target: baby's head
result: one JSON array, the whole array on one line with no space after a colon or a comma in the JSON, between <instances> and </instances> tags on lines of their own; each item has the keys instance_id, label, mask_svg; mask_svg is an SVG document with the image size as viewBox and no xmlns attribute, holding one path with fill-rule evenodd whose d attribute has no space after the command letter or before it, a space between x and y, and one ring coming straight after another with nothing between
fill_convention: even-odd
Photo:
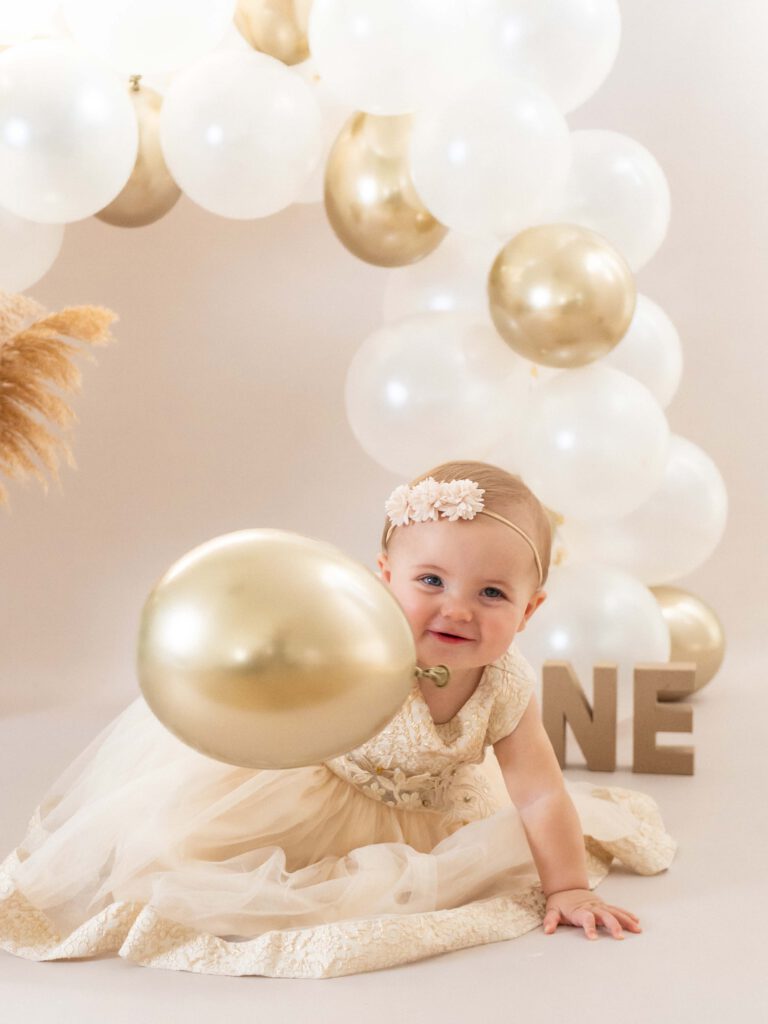
<instances>
[{"instance_id":1,"label":"baby's head","mask_svg":"<svg viewBox=\"0 0 768 1024\"><path fill-rule=\"evenodd\" d=\"M547 579L551 549L551 525L543 506L520 478L484 462L456 461L441 464L411 481L410 489L431 477L437 484L472 480L480 491L468 487L468 502L482 509L470 518L449 519L442 515L419 522L406 515L409 492L404 486L396 490L388 505L396 520L409 519L404 525L394 525L388 515L382 536L382 550L378 560L381 576L401 604L414 633L419 661L425 664L445 663L454 668L476 666L494 661L504 653L546 596L543 587ZM430 512L430 484L424 484L415 497L418 519Z\"/></svg>"}]
</instances>

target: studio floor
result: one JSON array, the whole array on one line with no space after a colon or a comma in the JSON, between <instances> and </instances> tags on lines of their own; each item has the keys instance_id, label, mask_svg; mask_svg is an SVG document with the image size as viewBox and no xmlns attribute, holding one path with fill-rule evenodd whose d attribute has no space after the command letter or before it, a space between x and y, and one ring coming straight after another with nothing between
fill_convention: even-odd
<instances>
[{"instance_id":1,"label":"studio floor","mask_svg":"<svg viewBox=\"0 0 768 1024\"><path fill-rule=\"evenodd\" d=\"M218 977L143 968L116 958L88 961L33 963L0 952L0 1015L5 1024L63 1024L237 1021L302 1022L447 1022L570 1021L683 1022L768 1021L768 987L764 940L768 890L765 865L768 846L765 741L768 695L757 660L729 658L716 681L693 700L696 767L694 777L639 775L625 769L609 775L568 768L567 777L644 789L658 799L667 827L680 842L676 860L667 874L643 878L613 870L599 890L607 900L638 913L645 931L618 943L602 933L598 942L590 942L574 929L561 929L552 937L537 930L518 939L457 951L394 969L323 980ZM4 856L18 841L30 813L49 783L120 708L79 706L0 716L0 853ZM629 764L629 723L621 723L619 763Z\"/></svg>"}]
</instances>

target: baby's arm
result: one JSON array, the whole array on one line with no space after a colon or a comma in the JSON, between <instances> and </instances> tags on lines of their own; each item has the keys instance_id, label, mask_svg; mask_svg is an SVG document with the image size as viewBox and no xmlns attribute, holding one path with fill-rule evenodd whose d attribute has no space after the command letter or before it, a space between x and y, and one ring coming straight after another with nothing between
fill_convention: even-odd
<instances>
[{"instance_id":1,"label":"baby's arm","mask_svg":"<svg viewBox=\"0 0 768 1024\"><path fill-rule=\"evenodd\" d=\"M547 911L543 922L545 932L552 933L561 922L583 927L588 938L597 938L596 926L601 923L617 938L623 938L622 925L631 931L640 932L639 920L627 910L605 904L589 890L584 843L579 818L565 787L562 774L551 744L543 726L534 696L514 731L493 745L510 796L519 811L547 903Z\"/></svg>"}]
</instances>

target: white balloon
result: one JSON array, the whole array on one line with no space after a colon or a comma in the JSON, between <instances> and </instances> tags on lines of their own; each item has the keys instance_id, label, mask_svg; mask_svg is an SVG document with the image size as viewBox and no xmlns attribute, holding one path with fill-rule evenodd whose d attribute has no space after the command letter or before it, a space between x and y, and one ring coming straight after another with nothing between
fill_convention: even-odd
<instances>
[{"instance_id":1,"label":"white balloon","mask_svg":"<svg viewBox=\"0 0 768 1024\"><path fill-rule=\"evenodd\" d=\"M491 446L486 455L485 460L514 474L524 476L522 471L525 455L525 436L527 419L531 400L541 387L565 371L560 368L547 367L524 360L526 367L525 387L515 403L509 405L507 426L502 436Z\"/></svg>"},{"instance_id":2,"label":"white balloon","mask_svg":"<svg viewBox=\"0 0 768 1024\"><path fill-rule=\"evenodd\" d=\"M563 114L572 111L590 97L608 76L617 55L621 32L621 18L617 0L479 0L468 32L480 35L486 52L485 73L495 66L505 68L528 80L550 94Z\"/></svg>"},{"instance_id":3,"label":"white balloon","mask_svg":"<svg viewBox=\"0 0 768 1024\"><path fill-rule=\"evenodd\" d=\"M45 275L57 258L63 242L64 225L44 224L22 219L9 211L0 208L0 290L13 293L24 291Z\"/></svg>"},{"instance_id":4,"label":"white balloon","mask_svg":"<svg viewBox=\"0 0 768 1024\"><path fill-rule=\"evenodd\" d=\"M467 311L476 313L478 317L490 323L488 304L487 281L490 268L498 253L499 241L495 238L479 238L450 232L437 248L425 258L411 265L390 270L387 274L383 304L384 319L388 321L423 312L446 312Z\"/></svg>"},{"instance_id":5,"label":"white balloon","mask_svg":"<svg viewBox=\"0 0 768 1024\"><path fill-rule=\"evenodd\" d=\"M646 296L638 294L634 315L626 334L614 348L599 361L603 364L611 366L637 379L649 389L662 408L666 408L677 391L683 370L683 355L679 335L672 321L660 307Z\"/></svg>"},{"instance_id":6,"label":"white balloon","mask_svg":"<svg viewBox=\"0 0 768 1024\"><path fill-rule=\"evenodd\" d=\"M578 224L592 229L605 237L626 259L633 271L637 271L649 261L661 245L666 235L670 217L670 191L664 172L652 154L636 140L620 133L603 130L583 130L572 133L573 158L570 173L561 198L546 216L547 222Z\"/></svg>"},{"instance_id":7,"label":"white balloon","mask_svg":"<svg viewBox=\"0 0 768 1024\"><path fill-rule=\"evenodd\" d=\"M420 106L425 96L438 90L436 61L447 58L451 40L459 36L454 27L457 18L463 20L467 17L462 3L450 0L313 0L309 21L309 47L321 75L341 101L357 110L384 115L408 113Z\"/></svg>"},{"instance_id":8,"label":"white balloon","mask_svg":"<svg viewBox=\"0 0 768 1024\"><path fill-rule=\"evenodd\" d=\"M24 219L59 224L86 218L104 207L121 191L133 169L138 149L138 125L126 85L101 66L80 54L72 44L64 41L40 40L20 44L0 54L0 204Z\"/></svg>"},{"instance_id":9,"label":"white balloon","mask_svg":"<svg viewBox=\"0 0 768 1024\"><path fill-rule=\"evenodd\" d=\"M473 235L508 237L535 221L562 191L569 170L571 146L567 123L551 99L544 93L525 82L503 76L453 96L442 103L424 107L414 115L410 149L412 177L421 201L438 220L455 230Z\"/></svg>"},{"instance_id":10,"label":"white balloon","mask_svg":"<svg viewBox=\"0 0 768 1024\"><path fill-rule=\"evenodd\" d=\"M670 436L669 454L662 483L651 496L628 516L597 526L567 518L558 530L568 562L598 560L626 570L652 586L674 581L692 571L707 560L719 543L727 521L728 499L724 481L715 463L703 450L689 440L674 434Z\"/></svg>"},{"instance_id":11,"label":"white balloon","mask_svg":"<svg viewBox=\"0 0 768 1024\"><path fill-rule=\"evenodd\" d=\"M314 61L310 58L300 64L291 67L292 73L299 75L312 91L318 103L322 118L322 133L323 139L320 156L316 166L306 183L300 190L295 199L296 203L307 203L322 202L324 195L324 175L328 154L341 129L353 112L352 108L342 103L328 87L318 70Z\"/></svg>"},{"instance_id":12,"label":"white balloon","mask_svg":"<svg viewBox=\"0 0 768 1024\"><path fill-rule=\"evenodd\" d=\"M611 519L631 512L661 484L667 457L669 430L663 411L645 386L622 372L602 365L590 364L561 374L539 388L529 399L521 463L526 481L542 502L561 514L589 521Z\"/></svg>"},{"instance_id":13,"label":"white balloon","mask_svg":"<svg viewBox=\"0 0 768 1024\"><path fill-rule=\"evenodd\" d=\"M147 74L174 70L197 59L210 50L222 39L233 18L237 0L64 0L62 10L67 26L79 44L125 74Z\"/></svg>"},{"instance_id":14,"label":"white balloon","mask_svg":"<svg viewBox=\"0 0 768 1024\"><path fill-rule=\"evenodd\" d=\"M633 680L633 667L640 663L663 663L669 661L670 649L669 630L657 600L649 589L630 575L618 569L596 563L553 567L545 587L547 598L515 641L540 678L544 660L570 661L586 693L590 694L594 664L605 662L617 664L621 711L628 710Z\"/></svg>"},{"instance_id":15,"label":"white balloon","mask_svg":"<svg viewBox=\"0 0 768 1024\"><path fill-rule=\"evenodd\" d=\"M4 0L0 4L0 46L8 45L31 39L32 37L52 31L52 18L61 0Z\"/></svg>"},{"instance_id":16,"label":"white balloon","mask_svg":"<svg viewBox=\"0 0 768 1024\"><path fill-rule=\"evenodd\" d=\"M366 452L380 464L400 475L411 476L440 461L463 458L482 459L486 450L506 428L509 407L518 401L525 383L525 363L504 344L491 326L466 313L429 313L406 318L378 329L363 342L350 364L346 380L346 408L351 429Z\"/></svg>"},{"instance_id":17,"label":"white balloon","mask_svg":"<svg viewBox=\"0 0 768 1024\"><path fill-rule=\"evenodd\" d=\"M234 218L265 217L291 204L319 161L322 143L322 116L313 92L301 78L276 59L255 51L213 53L173 78L161 111L160 127L162 148L171 174L183 190L199 205L219 215Z\"/></svg>"}]
</instances>

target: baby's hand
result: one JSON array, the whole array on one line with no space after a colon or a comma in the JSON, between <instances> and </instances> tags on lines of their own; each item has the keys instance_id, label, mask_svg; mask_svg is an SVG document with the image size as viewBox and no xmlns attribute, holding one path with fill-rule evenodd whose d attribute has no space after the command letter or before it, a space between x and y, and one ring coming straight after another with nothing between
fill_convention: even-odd
<instances>
[{"instance_id":1,"label":"baby's hand","mask_svg":"<svg viewBox=\"0 0 768 1024\"><path fill-rule=\"evenodd\" d=\"M618 907L605 904L588 889L574 889L553 893L548 897L543 925L545 933L552 934L560 923L565 923L583 928L588 939L597 939L597 925L601 924L617 939L624 939L622 925L630 931L641 932L638 918L630 912Z\"/></svg>"}]
</instances>

